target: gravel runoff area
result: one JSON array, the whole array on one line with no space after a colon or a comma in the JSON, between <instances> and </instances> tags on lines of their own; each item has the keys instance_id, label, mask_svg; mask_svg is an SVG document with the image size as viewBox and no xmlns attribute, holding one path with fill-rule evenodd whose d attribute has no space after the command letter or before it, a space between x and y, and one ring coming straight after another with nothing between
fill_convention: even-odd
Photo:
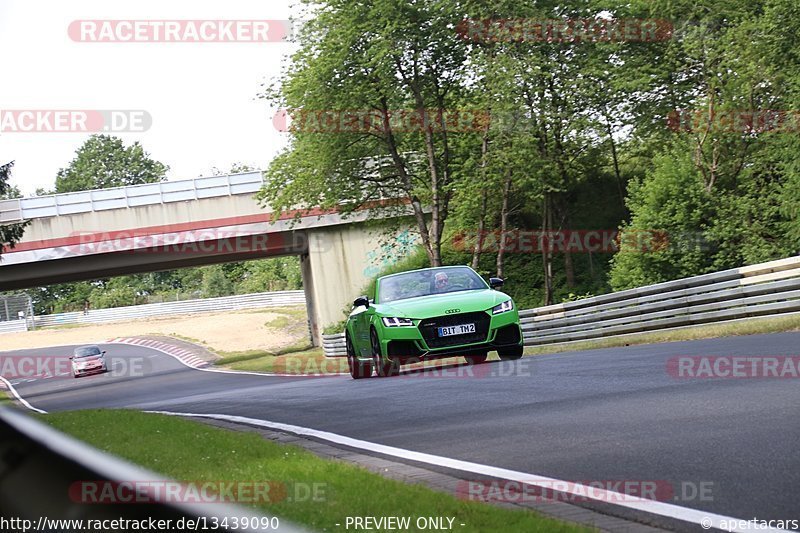
<instances>
[{"instance_id":1,"label":"gravel runoff area","mask_svg":"<svg viewBox=\"0 0 800 533\"><path fill-rule=\"evenodd\" d=\"M198 344L212 351L236 352L251 350L275 351L299 343L308 337L305 311L301 306L290 308L249 310L219 313L209 313L153 318L103 324L81 325L44 328L34 331L0 334L0 351L36 348L61 345L71 345L98 342L120 337L145 336L173 337Z\"/></svg>"}]
</instances>

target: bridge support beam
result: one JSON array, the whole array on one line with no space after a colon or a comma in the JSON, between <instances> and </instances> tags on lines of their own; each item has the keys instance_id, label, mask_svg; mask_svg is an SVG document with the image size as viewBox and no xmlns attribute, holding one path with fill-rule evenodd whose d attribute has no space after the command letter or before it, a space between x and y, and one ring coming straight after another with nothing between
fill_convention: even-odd
<instances>
[{"instance_id":1,"label":"bridge support beam","mask_svg":"<svg viewBox=\"0 0 800 533\"><path fill-rule=\"evenodd\" d=\"M386 237L386 228L372 227L362 222L351 224L307 229L308 245L308 258L302 261L303 280L309 312L309 319L316 323L316 336L321 339L323 328L345 320L354 298L360 295L371 279L377 273L384 262L390 262L389 258L382 257L387 250L382 250ZM401 226L395 233L408 235L407 227ZM400 256L392 259L399 259L405 251L400 250ZM310 289L307 281L310 280Z\"/></svg>"},{"instance_id":2,"label":"bridge support beam","mask_svg":"<svg viewBox=\"0 0 800 533\"><path fill-rule=\"evenodd\" d=\"M302 281L305 298L310 337L313 346L318 347L322 345L321 332L317 315L317 308L315 299L314 280L310 259L308 254L302 254L300 257L300 264Z\"/></svg>"}]
</instances>

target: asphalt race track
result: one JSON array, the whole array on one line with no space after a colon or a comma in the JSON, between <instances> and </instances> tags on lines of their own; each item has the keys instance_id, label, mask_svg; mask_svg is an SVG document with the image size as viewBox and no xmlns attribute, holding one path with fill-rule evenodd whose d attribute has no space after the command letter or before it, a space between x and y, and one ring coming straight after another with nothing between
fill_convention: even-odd
<instances>
[{"instance_id":1,"label":"asphalt race track","mask_svg":"<svg viewBox=\"0 0 800 533\"><path fill-rule=\"evenodd\" d=\"M656 480L670 483L675 490L675 505L742 519L798 519L800 475L800 379L753 378L678 379L667 371L668 359L679 356L800 356L800 333L784 333L596 350L525 358L515 364L491 363L472 369L461 365L442 371L405 372L399 377L353 381L347 376L311 378L218 373L191 369L169 356L148 348L128 345L101 345L116 362L137 362L139 371L74 378L67 376L31 381L11 380L19 394L38 410L54 411L104 407L235 415L306 427L386 445L565 480ZM39 350L0 352L2 356L61 356L71 353L71 346ZM705 487L705 496L687 494L681 487ZM631 516L621 509L618 516Z\"/></svg>"}]
</instances>

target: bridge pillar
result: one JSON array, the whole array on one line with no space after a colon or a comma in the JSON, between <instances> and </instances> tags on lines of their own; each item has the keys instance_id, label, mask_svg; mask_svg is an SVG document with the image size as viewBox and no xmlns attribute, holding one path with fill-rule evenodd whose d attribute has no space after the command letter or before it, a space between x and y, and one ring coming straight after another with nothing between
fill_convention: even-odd
<instances>
[{"instance_id":1,"label":"bridge pillar","mask_svg":"<svg viewBox=\"0 0 800 533\"><path fill-rule=\"evenodd\" d=\"M316 336L320 337L325 327L338 323L346 319L352 302L379 271L381 266L395 261L404 255L416 243L416 239L407 237L410 233L407 226L402 226L395 230L396 244L400 242L402 246L385 247L386 229L372 226L362 222L306 229L308 240L308 258L302 262L303 281L309 308L309 317L314 316ZM394 257L387 259L384 255L393 253ZM305 281L310 279L310 288Z\"/></svg>"},{"instance_id":2,"label":"bridge pillar","mask_svg":"<svg viewBox=\"0 0 800 533\"><path fill-rule=\"evenodd\" d=\"M315 298L314 281L310 258L307 253L300 256L300 263L302 282L305 296L306 306L309 328L312 344L315 346L322 346L321 329L318 325L317 308Z\"/></svg>"}]
</instances>

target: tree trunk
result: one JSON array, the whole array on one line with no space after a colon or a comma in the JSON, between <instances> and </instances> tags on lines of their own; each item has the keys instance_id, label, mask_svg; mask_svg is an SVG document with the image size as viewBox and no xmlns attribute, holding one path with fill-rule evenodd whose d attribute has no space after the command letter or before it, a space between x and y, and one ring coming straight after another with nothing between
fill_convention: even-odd
<instances>
[{"instance_id":1,"label":"tree trunk","mask_svg":"<svg viewBox=\"0 0 800 533\"><path fill-rule=\"evenodd\" d=\"M543 206L542 229L543 240L542 241L542 252L544 279L544 306L552 305L552 259L549 248L549 233L552 228L552 216L550 206L550 193L546 192L544 194Z\"/></svg>"},{"instance_id":2,"label":"tree trunk","mask_svg":"<svg viewBox=\"0 0 800 533\"><path fill-rule=\"evenodd\" d=\"M441 266L441 238L443 234L447 205L447 195L442 189L447 183L447 158L449 154L447 147L447 142L443 125L442 130L445 163L443 167L443 175L440 177L437 165L435 142L429 116L425 107L422 95L416 87L412 86L417 106L417 111L423 119L424 142L430 177L431 195L431 226L430 230L431 244L431 266L436 267ZM437 110L436 120L443 121L444 108Z\"/></svg>"},{"instance_id":3,"label":"tree trunk","mask_svg":"<svg viewBox=\"0 0 800 533\"><path fill-rule=\"evenodd\" d=\"M621 204L622 208L627 212L625 201L624 191L618 159L616 144L613 138L613 131L610 120L607 114L605 116L607 133L609 138L610 145L613 165Z\"/></svg>"},{"instance_id":4,"label":"tree trunk","mask_svg":"<svg viewBox=\"0 0 800 533\"><path fill-rule=\"evenodd\" d=\"M570 288L574 288L576 284L575 281L574 269L573 262L571 254L568 250L564 250L564 260L566 279L567 286Z\"/></svg>"},{"instance_id":5,"label":"tree trunk","mask_svg":"<svg viewBox=\"0 0 800 533\"><path fill-rule=\"evenodd\" d=\"M506 234L508 225L509 203L509 197L511 189L512 180L510 176L509 176L504 183L502 193L502 200L500 218L500 236L496 263L497 277L503 278L504 262L504 258L506 250Z\"/></svg>"},{"instance_id":6,"label":"tree trunk","mask_svg":"<svg viewBox=\"0 0 800 533\"><path fill-rule=\"evenodd\" d=\"M476 239L474 246L471 265L474 270L478 269L481 254L485 228L485 221L488 199L488 190L484 188L481 194L481 205L478 223Z\"/></svg>"},{"instance_id":7,"label":"tree trunk","mask_svg":"<svg viewBox=\"0 0 800 533\"><path fill-rule=\"evenodd\" d=\"M567 239L571 230L572 232L571 219L569 215L569 208L562 203L560 205L561 216L559 217L562 222L561 227L565 237L564 243L564 261L566 281L568 288L574 288L576 284L575 281L574 267L571 253L569 249L569 243Z\"/></svg>"},{"instance_id":8,"label":"tree trunk","mask_svg":"<svg viewBox=\"0 0 800 533\"><path fill-rule=\"evenodd\" d=\"M431 266L441 266L436 261L433 247L430 238L430 229L427 223L421 202L412 192L413 186L403 158L400 154L389 122L388 104L385 98L382 98L381 102L383 109L383 127L386 134L386 144L394 166L398 173L403 189L411 204L417 226L424 249L428 257Z\"/></svg>"},{"instance_id":9,"label":"tree trunk","mask_svg":"<svg viewBox=\"0 0 800 533\"><path fill-rule=\"evenodd\" d=\"M481 202L478 223L477 234L472 257L472 269L477 270L479 266L480 257L482 252L483 238L483 234L485 230L485 222L488 200L488 188L486 185L486 172L488 152L488 137L490 122L487 121L486 126L483 132L481 150L481 177L483 185L481 195Z\"/></svg>"}]
</instances>

